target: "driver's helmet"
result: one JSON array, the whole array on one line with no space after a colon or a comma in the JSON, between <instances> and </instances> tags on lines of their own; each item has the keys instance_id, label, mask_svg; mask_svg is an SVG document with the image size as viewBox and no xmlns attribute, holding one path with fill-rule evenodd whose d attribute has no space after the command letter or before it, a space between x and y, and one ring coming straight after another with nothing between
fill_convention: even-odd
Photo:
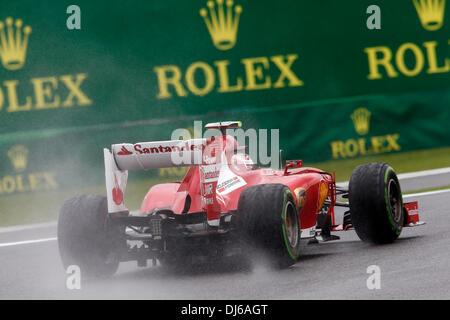
<instances>
[{"instance_id":1,"label":"driver's helmet","mask_svg":"<svg viewBox=\"0 0 450 320\"><path fill-rule=\"evenodd\" d=\"M252 170L256 168L256 166L252 159L246 154L244 153L237 153L239 154L234 154L231 159L231 163L232 167L236 170L244 170L242 169Z\"/></svg>"}]
</instances>

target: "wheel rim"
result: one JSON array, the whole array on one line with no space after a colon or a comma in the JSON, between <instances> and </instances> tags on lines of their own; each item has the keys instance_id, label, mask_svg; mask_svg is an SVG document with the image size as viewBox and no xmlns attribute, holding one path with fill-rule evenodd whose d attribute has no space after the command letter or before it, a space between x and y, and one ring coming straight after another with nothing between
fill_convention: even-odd
<instances>
[{"instance_id":1,"label":"wheel rim","mask_svg":"<svg viewBox=\"0 0 450 320\"><path fill-rule=\"evenodd\" d=\"M391 214L395 222L399 222L401 218L402 213L402 209L401 196L400 191L398 185L395 180L391 179L388 186L389 202Z\"/></svg>"},{"instance_id":2,"label":"wheel rim","mask_svg":"<svg viewBox=\"0 0 450 320\"><path fill-rule=\"evenodd\" d=\"M286 203L285 212L285 220L286 236L290 246L292 247L296 247L298 243L299 238L298 233L299 228L297 216L297 212L296 211L293 203L289 201L289 202Z\"/></svg>"}]
</instances>

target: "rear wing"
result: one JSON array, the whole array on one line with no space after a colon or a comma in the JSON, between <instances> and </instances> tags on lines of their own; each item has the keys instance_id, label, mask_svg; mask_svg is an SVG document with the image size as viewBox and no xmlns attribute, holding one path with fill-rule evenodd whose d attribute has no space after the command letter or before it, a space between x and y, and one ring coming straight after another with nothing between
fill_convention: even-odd
<instances>
[{"instance_id":1,"label":"rear wing","mask_svg":"<svg viewBox=\"0 0 450 320\"><path fill-rule=\"evenodd\" d=\"M145 142L133 144L128 143L116 144L112 145L111 150L104 148L105 173L108 208L108 213L127 213L128 211L124 203L124 197L128 176L128 170L142 170L199 165L202 164L202 152L206 145L206 139L193 139L189 140L173 140L167 141Z\"/></svg>"}]
</instances>

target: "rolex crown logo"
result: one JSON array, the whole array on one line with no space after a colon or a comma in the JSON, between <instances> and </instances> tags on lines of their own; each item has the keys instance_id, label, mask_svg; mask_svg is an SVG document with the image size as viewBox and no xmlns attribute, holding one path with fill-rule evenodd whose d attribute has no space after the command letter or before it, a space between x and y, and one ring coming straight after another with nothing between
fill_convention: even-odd
<instances>
[{"instance_id":1,"label":"rolex crown logo","mask_svg":"<svg viewBox=\"0 0 450 320\"><path fill-rule=\"evenodd\" d=\"M358 108L351 114L351 118L353 122L355 130L359 135L364 135L368 133L369 131L369 122L371 114L371 112L365 108Z\"/></svg>"},{"instance_id":2,"label":"rolex crown logo","mask_svg":"<svg viewBox=\"0 0 450 320\"><path fill-rule=\"evenodd\" d=\"M0 58L4 67L9 70L15 70L19 69L25 64L26 52L28 44L28 38L31 31L31 26L25 26L22 31L23 23L21 19L16 19L14 24L12 17L7 17L4 24L1 20L0 23Z\"/></svg>"},{"instance_id":3,"label":"rolex crown logo","mask_svg":"<svg viewBox=\"0 0 450 320\"><path fill-rule=\"evenodd\" d=\"M440 29L442 27L444 19L445 4L445 0L413 0L414 5L416 9L422 25L426 30L433 31Z\"/></svg>"},{"instance_id":4,"label":"rolex crown logo","mask_svg":"<svg viewBox=\"0 0 450 320\"><path fill-rule=\"evenodd\" d=\"M8 156L12 162L13 166L16 171L22 171L26 169L27 163L28 153L28 149L22 145L14 145L8 152Z\"/></svg>"},{"instance_id":5,"label":"rolex crown logo","mask_svg":"<svg viewBox=\"0 0 450 320\"><path fill-rule=\"evenodd\" d=\"M240 15L242 11L242 7L239 5L234 6L234 11L233 8L234 3L233 0L215 0L216 5L213 0L209 0L206 5L209 9L209 16L207 9L203 8L200 10L200 14L203 18L207 27L215 47L220 50L228 50L234 47L236 40Z\"/></svg>"}]
</instances>

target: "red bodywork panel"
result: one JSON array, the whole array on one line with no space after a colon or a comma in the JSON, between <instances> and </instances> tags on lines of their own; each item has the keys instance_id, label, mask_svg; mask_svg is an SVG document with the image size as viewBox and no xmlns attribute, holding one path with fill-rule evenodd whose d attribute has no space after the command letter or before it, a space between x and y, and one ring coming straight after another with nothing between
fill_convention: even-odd
<instances>
[{"instance_id":1,"label":"red bodywork panel","mask_svg":"<svg viewBox=\"0 0 450 320\"><path fill-rule=\"evenodd\" d=\"M152 187L148 192L142 204L141 209L142 214L156 208L169 207L175 214L181 214L185 208L187 195L192 199L187 213L198 212L206 212L210 215L209 210L221 213L237 210L239 198L242 191L251 186L276 183L284 184L292 191L298 206L301 224L301 229L311 228L316 225L320 201L323 205L324 195L334 204L335 181L333 176L328 173L312 168L296 168L288 170L277 170L261 168L257 169L250 169L241 164L236 164L232 161L233 153L227 151L236 148L237 143L233 137L223 136L209 141L204 151L204 156L205 166L191 166L181 182L159 184ZM227 176L232 177L216 190L217 183L213 184L213 191L214 203L205 203L205 198L211 194L211 188L202 175L205 171L203 167L209 167L212 158L216 159L215 153L221 155L223 164L226 158ZM235 182L240 182L239 187L231 188L224 194L220 194L220 190L226 190L228 181L230 186ZM329 214L334 210L332 204ZM322 200L320 198L322 188ZM299 194L302 199L298 199ZM223 150L218 153L217 150Z\"/></svg>"},{"instance_id":2,"label":"red bodywork panel","mask_svg":"<svg viewBox=\"0 0 450 320\"><path fill-rule=\"evenodd\" d=\"M419 220L419 215L418 202L416 201L414 202L404 203L404 207L406 211L405 226L413 226L422 224L424 223Z\"/></svg>"}]
</instances>

